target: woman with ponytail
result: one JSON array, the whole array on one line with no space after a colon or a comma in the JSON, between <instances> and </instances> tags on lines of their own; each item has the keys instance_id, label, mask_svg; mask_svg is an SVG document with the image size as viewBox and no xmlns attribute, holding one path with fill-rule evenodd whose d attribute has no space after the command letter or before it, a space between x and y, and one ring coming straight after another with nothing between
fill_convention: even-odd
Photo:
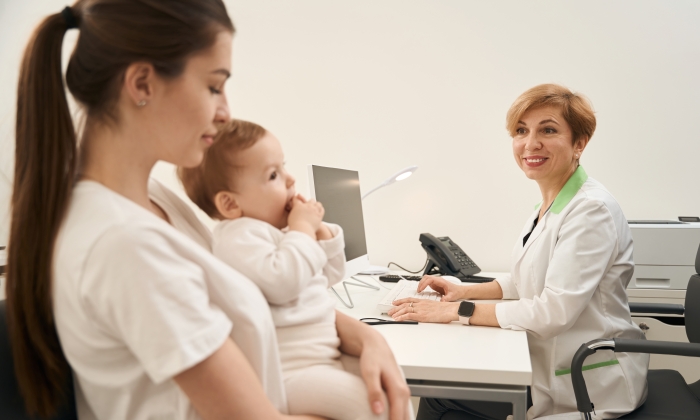
<instances>
[{"instance_id":1,"label":"woman with ponytail","mask_svg":"<svg viewBox=\"0 0 700 420\"><path fill-rule=\"evenodd\" d=\"M73 376L80 419L279 419L287 417L274 329L265 299L252 283L209 253L209 233L184 203L148 175L159 159L184 167L198 166L219 125L229 118L223 87L230 73L233 26L221 0L82 0L47 18L37 28L24 53L18 87L15 170L7 269L7 309L16 374L28 413L48 418L65 402L67 381ZM406 419L408 390L385 342L377 332L338 313L337 326L344 353L359 356L372 407L378 412L390 408L391 420ZM65 31L75 28L81 31L64 76L67 88L80 105L86 120L78 138L70 113L61 72L61 47Z\"/></svg>"}]
</instances>

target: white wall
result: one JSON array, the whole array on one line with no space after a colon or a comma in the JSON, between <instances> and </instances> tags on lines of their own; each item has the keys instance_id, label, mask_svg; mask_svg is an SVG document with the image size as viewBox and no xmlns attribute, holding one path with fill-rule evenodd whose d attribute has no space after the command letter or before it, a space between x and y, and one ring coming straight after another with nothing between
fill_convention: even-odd
<instances>
[{"instance_id":1,"label":"white wall","mask_svg":"<svg viewBox=\"0 0 700 420\"><path fill-rule=\"evenodd\" d=\"M298 176L299 190L306 191L306 164L313 163L359 170L363 189L368 190L397 170L414 163L421 167L412 178L377 192L367 199L364 207L370 258L375 265L394 261L417 270L425 259L417 240L420 232L451 236L484 270L507 270L510 251L526 217L540 198L537 186L522 175L513 160L504 121L509 104L524 90L541 82L559 82L589 96L597 110L598 128L581 161L589 174L605 184L618 199L628 218L674 218L680 215L700 215L697 162L700 150L695 121L700 112L700 3L693 1L485 1L356 0L343 2L317 0L273 1L226 1L238 31L234 43L233 77L227 91L234 116L259 122L279 137L287 153L288 168ZM0 90L0 244L6 240L8 222L6 214L12 163L15 88L19 56L31 29L41 15L61 10L66 0L6 2L0 4ZM171 167L157 166L154 175L178 189Z\"/></svg>"}]
</instances>

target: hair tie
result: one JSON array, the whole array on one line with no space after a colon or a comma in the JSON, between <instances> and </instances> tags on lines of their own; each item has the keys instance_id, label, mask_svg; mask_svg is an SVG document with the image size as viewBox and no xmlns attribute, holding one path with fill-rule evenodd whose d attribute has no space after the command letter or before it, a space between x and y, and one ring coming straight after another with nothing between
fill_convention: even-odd
<instances>
[{"instance_id":1,"label":"hair tie","mask_svg":"<svg viewBox=\"0 0 700 420\"><path fill-rule=\"evenodd\" d=\"M67 28L67 30L74 28L78 28L78 24L74 14L70 6L66 6L61 12L61 14L66 24Z\"/></svg>"}]
</instances>

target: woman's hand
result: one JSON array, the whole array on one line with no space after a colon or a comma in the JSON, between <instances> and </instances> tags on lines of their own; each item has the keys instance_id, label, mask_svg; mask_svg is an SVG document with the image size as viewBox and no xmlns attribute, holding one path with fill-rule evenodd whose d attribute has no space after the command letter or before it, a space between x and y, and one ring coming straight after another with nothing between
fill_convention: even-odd
<instances>
[{"instance_id":1,"label":"woman's hand","mask_svg":"<svg viewBox=\"0 0 700 420\"><path fill-rule=\"evenodd\" d=\"M459 320L458 311L460 302L440 302L423 299L410 298L406 298L392 302L396 307L389 310L387 314L397 321L406 321L408 320L422 322L447 323Z\"/></svg>"},{"instance_id":2,"label":"woman's hand","mask_svg":"<svg viewBox=\"0 0 700 420\"><path fill-rule=\"evenodd\" d=\"M370 327L336 310L336 325L341 342L340 351L353 356L359 356L360 362L360 373L367 387L370 406L373 412L377 414L384 412L387 408L385 403L388 399L390 420L407 420L409 416L409 405L410 391L391 350L382 336Z\"/></svg>"},{"instance_id":3,"label":"woman's hand","mask_svg":"<svg viewBox=\"0 0 700 420\"><path fill-rule=\"evenodd\" d=\"M360 369L361 375L367 385L372 411L377 414L383 412L386 408L386 400L388 399L390 411L390 419L403 420L408 418L407 410L410 396L410 391L401 373L392 353L385 340L381 336L374 340L369 340L364 344L362 353L360 357Z\"/></svg>"},{"instance_id":4,"label":"woman's hand","mask_svg":"<svg viewBox=\"0 0 700 420\"><path fill-rule=\"evenodd\" d=\"M450 302L466 298L464 295L465 288L470 287L456 284L446 280L441 277L426 275L420 281L417 287L417 292L422 292L427 287L429 287L438 293L442 295L441 300L443 302Z\"/></svg>"}]
</instances>

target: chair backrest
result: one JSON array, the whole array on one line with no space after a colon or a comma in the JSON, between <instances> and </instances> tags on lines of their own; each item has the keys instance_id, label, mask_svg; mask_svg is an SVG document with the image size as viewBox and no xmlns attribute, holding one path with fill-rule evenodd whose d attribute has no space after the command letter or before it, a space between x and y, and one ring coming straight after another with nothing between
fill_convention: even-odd
<instances>
[{"instance_id":1,"label":"chair backrest","mask_svg":"<svg viewBox=\"0 0 700 420\"><path fill-rule=\"evenodd\" d=\"M685 322L686 334L690 342L695 343L700 343L700 273L700 246L696 255L695 266L696 273L690 277L686 292L685 305Z\"/></svg>"},{"instance_id":2,"label":"chair backrest","mask_svg":"<svg viewBox=\"0 0 700 420\"><path fill-rule=\"evenodd\" d=\"M689 342L696 343L700 343L700 275L696 274L691 276L687 288L685 302L685 326L686 332Z\"/></svg>"},{"instance_id":3,"label":"chair backrest","mask_svg":"<svg viewBox=\"0 0 700 420\"><path fill-rule=\"evenodd\" d=\"M18 384L16 380L7 323L5 300L0 301L0 302L0 416L2 419L15 420L35 420L26 414L23 400L19 392ZM68 402L51 420L73 420L77 418L73 385L72 378L67 386Z\"/></svg>"}]
</instances>

